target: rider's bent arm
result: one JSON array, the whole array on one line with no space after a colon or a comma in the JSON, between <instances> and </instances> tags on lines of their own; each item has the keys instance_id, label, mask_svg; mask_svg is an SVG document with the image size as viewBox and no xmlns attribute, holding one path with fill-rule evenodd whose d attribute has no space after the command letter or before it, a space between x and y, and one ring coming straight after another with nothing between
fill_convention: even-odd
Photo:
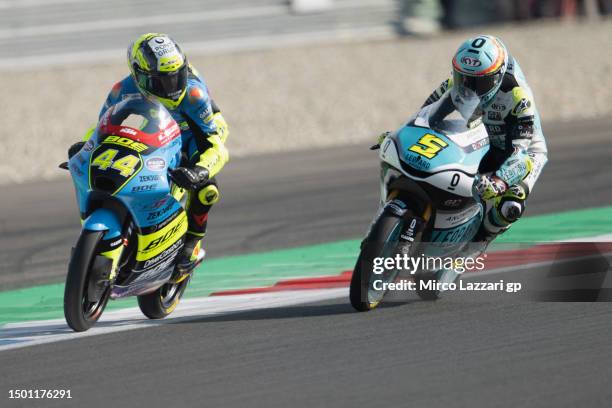
<instances>
[{"instance_id":1,"label":"rider's bent arm","mask_svg":"<svg viewBox=\"0 0 612 408\"><path fill-rule=\"evenodd\" d=\"M219 135L214 134L208 137L207 141L210 145L210 147L200 154L199 160L196 165L207 169L211 178L218 174L219 172L229 160L229 153Z\"/></svg>"},{"instance_id":2,"label":"rider's bent arm","mask_svg":"<svg viewBox=\"0 0 612 408\"><path fill-rule=\"evenodd\" d=\"M229 135L229 130L228 125L215 102L208 98L204 89L200 89L196 91L190 96L197 96L197 98L192 98L192 102L188 116L187 121L196 139L199 157L190 158L192 163L198 166L206 168L209 172L209 177L214 177L224 166L229 160L229 153L225 145L225 143Z\"/></svg>"},{"instance_id":3,"label":"rider's bent arm","mask_svg":"<svg viewBox=\"0 0 612 408\"><path fill-rule=\"evenodd\" d=\"M506 119L507 128L506 143L506 149L509 153L508 157L502 164L495 174L509 185L521 183L530 193L548 159L546 145L542 131L540 121L531 95L518 86L512 90L513 98L513 107Z\"/></svg>"},{"instance_id":4,"label":"rider's bent arm","mask_svg":"<svg viewBox=\"0 0 612 408\"><path fill-rule=\"evenodd\" d=\"M210 118L211 126L215 131L200 134L196 133L196 137L200 139L197 143L200 151L200 155L196 165L206 168L209 172L209 177L214 177L224 166L229 160L229 153L224 143L229 135L229 130L228 125L215 103L212 102L213 113Z\"/></svg>"},{"instance_id":5,"label":"rider's bent arm","mask_svg":"<svg viewBox=\"0 0 612 408\"><path fill-rule=\"evenodd\" d=\"M212 121L216 129L215 133L220 139L222 143L225 143L229 134L229 130L228 125L226 121L222 115L220 110L214 101L215 100L211 100L211 104L213 113L212 117Z\"/></svg>"}]
</instances>

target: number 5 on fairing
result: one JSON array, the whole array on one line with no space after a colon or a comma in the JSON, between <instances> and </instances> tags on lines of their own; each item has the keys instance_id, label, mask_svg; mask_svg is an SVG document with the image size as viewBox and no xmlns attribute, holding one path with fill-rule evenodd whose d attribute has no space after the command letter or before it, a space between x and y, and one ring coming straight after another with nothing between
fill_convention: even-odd
<instances>
[{"instance_id":1,"label":"number 5 on fairing","mask_svg":"<svg viewBox=\"0 0 612 408\"><path fill-rule=\"evenodd\" d=\"M389 132L382 141L380 183L382 207L377 214L360 246L360 252L351 279L349 295L352 306L359 311L367 311L376 308L383 300L388 290L392 290L399 281L401 269L393 267L375 274L375 260L399 256L445 258L465 257L466 252L473 253L472 243L483 249L482 242L476 235L484 216L484 205L474 196L472 187L482 160L489 148L487 131L481 123L475 127L464 118L473 116L473 112L457 112L448 92L439 101L422 108L415 117L395 132ZM433 282L454 282L460 274L453 268L431 265L423 265L415 270L410 270L411 279L415 282L414 292L423 300L436 300L440 295L440 290L429 285ZM394 300L404 300L402 293L396 292ZM431 127L431 121L436 124L435 129Z\"/></svg>"},{"instance_id":2,"label":"number 5 on fairing","mask_svg":"<svg viewBox=\"0 0 612 408\"><path fill-rule=\"evenodd\" d=\"M408 149L413 152L414 152L426 157L426 158L431 159L437 155L440 151L449 145L444 141L435 135L428 133L419 139L418 142L413 145Z\"/></svg>"}]
</instances>

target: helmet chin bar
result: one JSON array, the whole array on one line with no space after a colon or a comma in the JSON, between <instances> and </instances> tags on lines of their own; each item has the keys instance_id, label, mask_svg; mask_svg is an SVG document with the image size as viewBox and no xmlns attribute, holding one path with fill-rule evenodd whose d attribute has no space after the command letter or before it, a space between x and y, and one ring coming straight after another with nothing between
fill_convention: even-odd
<instances>
[{"instance_id":1,"label":"helmet chin bar","mask_svg":"<svg viewBox=\"0 0 612 408\"><path fill-rule=\"evenodd\" d=\"M183 99L186 94L186 89L184 89L180 95L176 100L165 98L160 97L155 95L151 95L154 97L167 108L170 109L175 109L179 106Z\"/></svg>"}]
</instances>

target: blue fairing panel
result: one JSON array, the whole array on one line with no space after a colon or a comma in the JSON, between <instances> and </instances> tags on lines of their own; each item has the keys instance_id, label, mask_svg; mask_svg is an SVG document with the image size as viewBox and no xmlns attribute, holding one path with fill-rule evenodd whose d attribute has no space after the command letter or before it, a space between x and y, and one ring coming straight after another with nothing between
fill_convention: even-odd
<instances>
[{"instance_id":1,"label":"blue fairing panel","mask_svg":"<svg viewBox=\"0 0 612 408\"><path fill-rule=\"evenodd\" d=\"M121 235L121 222L115 213L109 209L101 208L94 211L83 223L83 229L93 231L108 231L105 235L105 239L110 239L115 238Z\"/></svg>"},{"instance_id":2,"label":"blue fairing panel","mask_svg":"<svg viewBox=\"0 0 612 408\"><path fill-rule=\"evenodd\" d=\"M398 131L397 139L401 158L404 162L418 170L432 173L451 165L461 169L471 169L470 173L475 173L482 158L488 150L488 140L479 144L469 144L463 147L454 142L450 137L438 132L420 127L406 126ZM433 141L430 139L438 139Z\"/></svg>"},{"instance_id":3,"label":"blue fairing panel","mask_svg":"<svg viewBox=\"0 0 612 408\"><path fill-rule=\"evenodd\" d=\"M137 227L141 229L157 225L182 208L179 202L170 195L171 187L167 174L168 170L179 166L180 162L182 145L180 136L162 147L149 149L143 152L130 152L134 155L139 157L142 164L134 175L129 178L112 196L123 204L129 211ZM95 133L82 150L70 159L69 166L74 183L78 206L81 214L87 214L90 210L90 196L93 190L90 179L92 154L98 151L103 151L107 147L117 150L121 149L115 145L103 145ZM104 222L95 222L92 229L101 230ZM118 171L110 167L105 171L116 172Z\"/></svg>"}]
</instances>

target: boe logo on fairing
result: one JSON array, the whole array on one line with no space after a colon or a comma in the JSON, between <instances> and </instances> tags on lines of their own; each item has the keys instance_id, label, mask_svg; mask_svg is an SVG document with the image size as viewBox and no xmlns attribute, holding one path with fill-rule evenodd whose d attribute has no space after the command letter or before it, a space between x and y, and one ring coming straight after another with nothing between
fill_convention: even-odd
<instances>
[{"instance_id":1,"label":"boe logo on fairing","mask_svg":"<svg viewBox=\"0 0 612 408\"><path fill-rule=\"evenodd\" d=\"M177 225L173 227L162 236L150 242L143 250L143 252L146 252L152 250L157 247L161 244L168 240L176 234L181 228L183 226L183 222L182 221L178 223L177 224Z\"/></svg>"},{"instance_id":2,"label":"boe logo on fairing","mask_svg":"<svg viewBox=\"0 0 612 408\"><path fill-rule=\"evenodd\" d=\"M127 137L123 137L112 135L104 139L103 144L114 144L130 148L140 153L146 150L148 147L146 144L136 141ZM135 131L129 128L122 128L119 132L135 135L136 133Z\"/></svg>"}]
</instances>

